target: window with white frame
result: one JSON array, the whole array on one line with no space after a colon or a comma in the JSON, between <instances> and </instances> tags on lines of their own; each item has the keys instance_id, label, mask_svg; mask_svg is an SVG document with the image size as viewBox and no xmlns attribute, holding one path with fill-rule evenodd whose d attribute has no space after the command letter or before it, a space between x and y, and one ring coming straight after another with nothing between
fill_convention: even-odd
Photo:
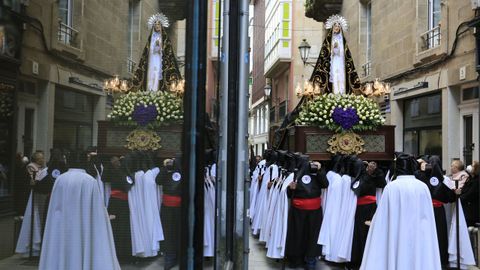
<instances>
[{"instance_id":1,"label":"window with white frame","mask_svg":"<svg viewBox=\"0 0 480 270\"><path fill-rule=\"evenodd\" d=\"M371 38L372 36L372 23L371 18L372 20L371 8L372 10L371 2L368 2L366 6L366 57L367 63L371 62L372 52L371 48L372 42Z\"/></svg>"},{"instance_id":2,"label":"window with white frame","mask_svg":"<svg viewBox=\"0 0 480 270\"><path fill-rule=\"evenodd\" d=\"M253 134L258 135L260 131L260 114L258 108L255 108L255 133Z\"/></svg>"},{"instance_id":3,"label":"window with white frame","mask_svg":"<svg viewBox=\"0 0 480 270\"><path fill-rule=\"evenodd\" d=\"M429 30L431 30L440 25L441 12L440 10L441 4L441 0L428 0L428 4L429 22Z\"/></svg>"},{"instance_id":4,"label":"window with white frame","mask_svg":"<svg viewBox=\"0 0 480 270\"><path fill-rule=\"evenodd\" d=\"M135 57L134 53L135 43L136 40L139 39L139 23L140 15L139 17L140 11L139 13L140 7L140 2L137 0L129 0L128 19L128 27L127 44L128 48L127 57L127 71L132 74L133 74L136 64L133 60Z\"/></svg>"},{"instance_id":5,"label":"window with white frame","mask_svg":"<svg viewBox=\"0 0 480 270\"><path fill-rule=\"evenodd\" d=\"M58 0L58 40L66 45L75 47L80 48L80 44L77 44L76 39L78 32L77 30L73 28L73 0Z\"/></svg>"},{"instance_id":6,"label":"window with white frame","mask_svg":"<svg viewBox=\"0 0 480 270\"><path fill-rule=\"evenodd\" d=\"M441 35L441 0L428 0L428 31L422 36L424 43L424 49L429 49L434 48L440 45Z\"/></svg>"},{"instance_id":7,"label":"window with white frame","mask_svg":"<svg viewBox=\"0 0 480 270\"><path fill-rule=\"evenodd\" d=\"M72 15L73 13L73 0L59 0L58 2L59 14L59 18L62 22L64 24L71 27L73 23Z\"/></svg>"},{"instance_id":8,"label":"window with white frame","mask_svg":"<svg viewBox=\"0 0 480 270\"><path fill-rule=\"evenodd\" d=\"M266 132L268 132L268 121L269 111L269 107L267 103L265 106L265 114L263 120L263 121L265 128Z\"/></svg>"},{"instance_id":9,"label":"window with white frame","mask_svg":"<svg viewBox=\"0 0 480 270\"><path fill-rule=\"evenodd\" d=\"M372 8L371 1L365 1L361 3L361 20L360 24L361 24L360 38L365 57L364 63L362 66L363 72L363 76L369 76L371 72L372 44L372 39L371 41L372 33Z\"/></svg>"},{"instance_id":10,"label":"window with white frame","mask_svg":"<svg viewBox=\"0 0 480 270\"><path fill-rule=\"evenodd\" d=\"M260 108L258 108L259 113L260 111L260 118L258 119L259 121L259 127L260 127L258 131L258 134L262 134L263 132L263 109L261 106Z\"/></svg>"}]
</instances>

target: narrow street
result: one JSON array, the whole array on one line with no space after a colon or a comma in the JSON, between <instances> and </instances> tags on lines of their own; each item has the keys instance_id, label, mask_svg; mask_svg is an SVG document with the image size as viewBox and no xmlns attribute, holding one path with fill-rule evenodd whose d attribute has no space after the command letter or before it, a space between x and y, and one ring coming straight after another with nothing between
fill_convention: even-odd
<instances>
[{"instance_id":1,"label":"narrow street","mask_svg":"<svg viewBox=\"0 0 480 270\"><path fill-rule=\"evenodd\" d=\"M249 269L258 270L281 269L283 261L270 259L266 257L266 249L255 239L250 235L250 240ZM12 269L19 270L33 270L38 269L38 261L30 261L18 255L16 255L5 259L0 260L0 270L8 270ZM134 263L121 263L121 268L124 270L146 270L163 269L163 260L162 256L157 258L141 260ZM338 267L327 265L325 262L321 261L317 263L317 270L336 270L343 269L342 267ZM211 259L205 261L204 266L205 265L204 269L212 269L213 260ZM292 268L285 267L287 270ZM300 270L304 268L296 268Z\"/></svg>"},{"instance_id":2,"label":"narrow street","mask_svg":"<svg viewBox=\"0 0 480 270\"><path fill-rule=\"evenodd\" d=\"M270 259L266 257L266 250L263 245L259 243L257 239L254 239L250 233L249 246L250 246L249 263L249 269L258 270L282 269L283 261L279 260ZM328 265L322 261L318 261L316 268L318 270L334 270L345 269L342 267ZM286 266L285 265L285 269L293 269ZM295 268L298 269L304 269L302 268Z\"/></svg>"}]
</instances>

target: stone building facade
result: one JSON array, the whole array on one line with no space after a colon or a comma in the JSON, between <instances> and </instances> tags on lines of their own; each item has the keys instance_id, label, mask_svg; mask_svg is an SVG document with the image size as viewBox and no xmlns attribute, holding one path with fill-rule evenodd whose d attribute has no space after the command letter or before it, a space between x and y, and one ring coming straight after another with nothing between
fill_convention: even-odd
<instances>
[{"instance_id":1,"label":"stone building facade","mask_svg":"<svg viewBox=\"0 0 480 270\"><path fill-rule=\"evenodd\" d=\"M145 25L149 16L158 11L158 4L154 1L126 1L122 2L78 0L44 1L30 1L26 9L26 15L36 22L33 26L28 25L24 33L20 71L20 79L18 99L17 136L17 151L28 155L35 150L44 150L48 156L49 149L56 147L75 149L81 149L96 144L97 120L105 120L107 95L102 91L103 81L115 75L126 78L130 77L148 37L149 31ZM42 32L35 28L40 27Z\"/></svg>"},{"instance_id":2,"label":"stone building facade","mask_svg":"<svg viewBox=\"0 0 480 270\"><path fill-rule=\"evenodd\" d=\"M312 19L305 17L305 7L303 1L295 0L288 0L266 1L258 0L253 2L254 8L253 31L253 62L252 77L253 81L252 94L252 105L250 109L251 141L255 148L257 154L262 154L267 147L269 132L272 127L279 127L286 114L295 108L299 101L294 90L297 85L303 85L304 80L308 80L313 70L312 66L319 54L325 32L323 24ZM298 47L304 38L312 46L307 60L307 64L303 64ZM264 92L265 85L271 88L271 96L266 96Z\"/></svg>"},{"instance_id":3,"label":"stone building facade","mask_svg":"<svg viewBox=\"0 0 480 270\"><path fill-rule=\"evenodd\" d=\"M376 77L392 84L392 91L384 107L387 117L387 122L395 126L395 146L397 151L403 151L417 155L428 154L436 154L442 157L444 169L448 172L452 159L460 159L469 165L472 160L478 160L479 152L479 86L476 69L476 48L473 28L469 28L468 24L476 15L469 0L422 0L390 1L344 0L341 13L349 21L350 29L346 35L360 76L363 82L373 81Z\"/></svg>"},{"instance_id":4,"label":"stone building facade","mask_svg":"<svg viewBox=\"0 0 480 270\"><path fill-rule=\"evenodd\" d=\"M266 147L266 144L268 140L268 122L269 124L268 112L269 106L268 101L264 93L264 89L266 85L266 79L264 74L265 52L265 28L263 27L265 24L265 0L257 0L251 2L253 6L253 20L251 24L252 39L251 44L252 51L251 56L252 65L251 72L251 94L250 98L251 102L250 109L250 119L249 126L250 142L253 146L256 155L261 155Z\"/></svg>"},{"instance_id":5,"label":"stone building facade","mask_svg":"<svg viewBox=\"0 0 480 270\"><path fill-rule=\"evenodd\" d=\"M17 153L29 156L36 150L44 151L48 161L50 150L55 147L71 150L84 149L97 143L98 120L105 120L111 105L111 98L107 96L103 90L103 81L117 75L121 78L130 78L145 46L150 31L147 27L148 18L155 13L162 12L170 19L170 26L167 30L176 51L180 66L183 67L185 51L185 21L175 21L184 18L185 14L161 6L159 1L151 0L108 1L86 0L32 0L30 1L10 1L16 7L16 12L21 28L21 35L18 58L9 61L16 65L7 64L14 72L13 79L9 81L14 87L16 101L12 123L11 161ZM13 216L24 214L15 212L13 206L16 174L12 173L8 175L8 189L0 188L0 238L5 240L0 250L0 258L11 255L15 246L15 225Z\"/></svg>"}]
</instances>

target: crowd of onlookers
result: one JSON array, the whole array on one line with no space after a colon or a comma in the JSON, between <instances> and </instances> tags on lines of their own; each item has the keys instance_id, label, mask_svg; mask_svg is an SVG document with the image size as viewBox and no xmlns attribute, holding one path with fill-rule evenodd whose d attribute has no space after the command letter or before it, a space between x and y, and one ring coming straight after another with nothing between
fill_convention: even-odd
<instances>
[{"instance_id":1,"label":"crowd of onlookers","mask_svg":"<svg viewBox=\"0 0 480 270\"><path fill-rule=\"evenodd\" d=\"M460 197L464 211L465 218L468 226L473 226L479 222L479 185L480 165L479 161L474 161L464 169L464 165L462 161L458 160L453 160L451 167L451 171L453 180L459 180L459 187L456 193L460 195Z\"/></svg>"}]
</instances>

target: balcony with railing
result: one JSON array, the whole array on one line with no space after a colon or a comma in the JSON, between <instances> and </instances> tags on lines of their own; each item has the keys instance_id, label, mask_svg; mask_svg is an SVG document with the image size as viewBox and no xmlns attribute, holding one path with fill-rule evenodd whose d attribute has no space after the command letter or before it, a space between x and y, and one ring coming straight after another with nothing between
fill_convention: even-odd
<instances>
[{"instance_id":1,"label":"balcony with railing","mask_svg":"<svg viewBox=\"0 0 480 270\"><path fill-rule=\"evenodd\" d=\"M264 73L268 76L272 74L283 63L289 63L292 59L292 19L292 0L287 1L271 0L266 3L266 10L265 23L266 27L265 32L265 54Z\"/></svg>"},{"instance_id":2,"label":"balcony with railing","mask_svg":"<svg viewBox=\"0 0 480 270\"><path fill-rule=\"evenodd\" d=\"M435 48L441 45L441 30L440 25L420 35L420 42L419 51L422 52L431 49Z\"/></svg>"},{"instance_id":3,"label":"balcony with railing","mask_svg":"<svg viewBox=\"0 0 480 270\"><path fill-rule=\"evenodd\" d=\"M188 5L186 0L170 0L168 1L157 1L158 5L158 10L162 11L162 13L166 15L169 19L172 22L185 19L187 15L187 12L189 9Z\"/></svg>"},{"instance_id":4,"label":"balcony with railing","mask_svg":"<svg viewBox=\"0 0 480 270\"><path fill-rule=\"evenodd\" d=\"M81 49L81 42L78 37L79 33L79 31L68 25L59 20L58 23L58 41L63 44L67 46L72 47L77 49Z\"/></svg>"},{"instance_id":5,"label":"balcony with railing","mask_svg":"<svg viewBox=\"0 0 480 270\"><path fill-rule=\"evenodd\" d=\"M136 61L135 63L132 59L128 58L127 59L127 71L129 74L133 74L134 72L134 70L136 66Z\"/></svg>"},{"instance_id":6,"label":"balcony with railing","mask_svg":"<svg viewBox=\"0 0 480 270\"><path fill-rule=\"evenodd\" d=\"M305 16L313 19L320 22L325 22L328 17L333 14L339 14L341 10L343 0L305 0Z\"/></svg>"},{"instance_id":7,"label":"balcony with railing","mask_svg":"<svg viewBox=\"0 0 480 270\"><path fill-rule=\"evenodd\" d=\"M371 61L367 61L366 63L362 65L363 75L363 77L366 77L370 76L371 72Z\"/></svg>"}]
</instances>

